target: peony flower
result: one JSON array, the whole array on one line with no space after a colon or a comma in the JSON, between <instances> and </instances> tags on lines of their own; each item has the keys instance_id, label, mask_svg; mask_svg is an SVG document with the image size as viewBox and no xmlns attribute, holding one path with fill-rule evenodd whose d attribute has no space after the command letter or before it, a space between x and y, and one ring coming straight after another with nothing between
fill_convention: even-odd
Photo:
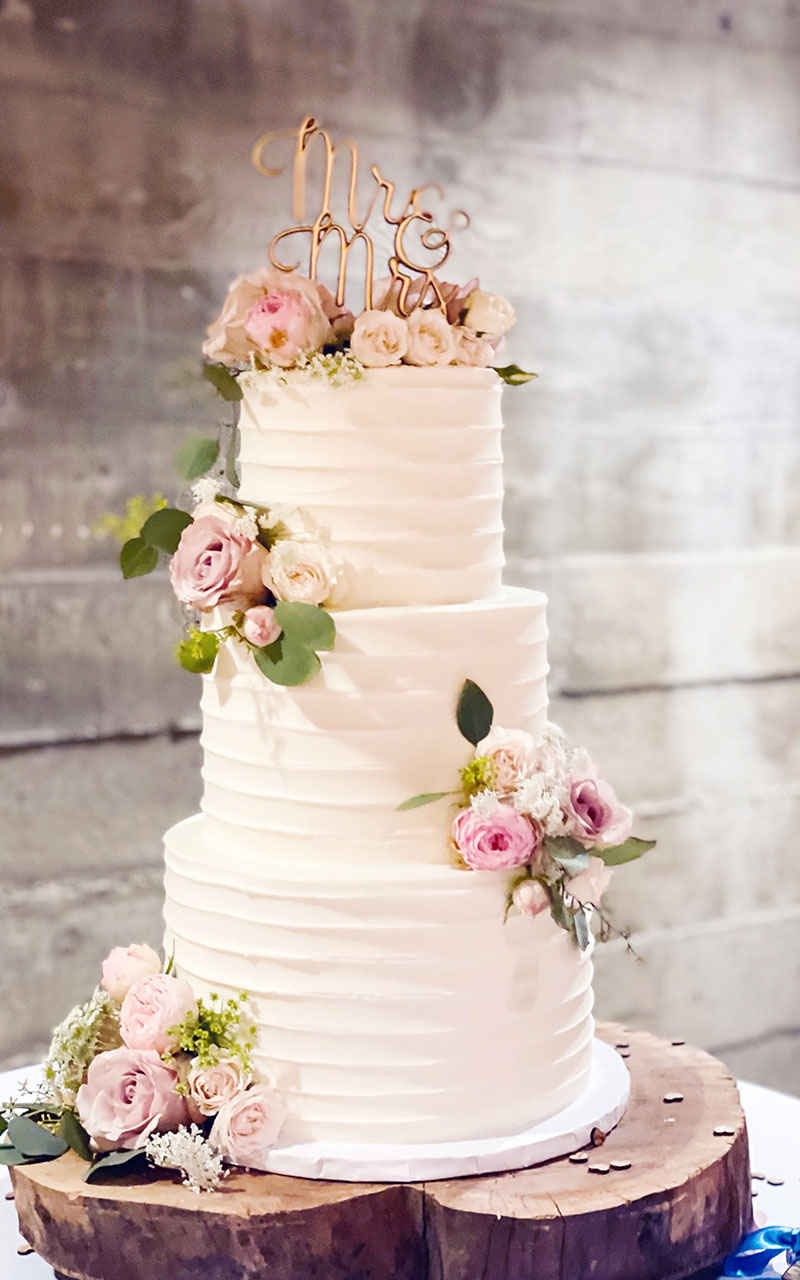
<instances>
[{"instance_id":1,"label":"peony flower","mask_svg":"<svg viewBox=\"0 0 800 1280\"><path fill-rule=\"evenodd\" d=\"M427 310L417 309L411 313L406 321L409 335L408 346L404 359L406 363L421 366L446 365L450 363L455 353L455 345L451 327L440 310L436 309Z\"/></svg>"},{"instance_id":2,"label":"peony flower","mask_svg":"<svg viewBox=\"0 0 800 1280\"><path fill-rule=\"evenodd\" d=\"M570 784L566 809L568 833L586 847L609 848L622 843L630 837L632 818L630 811L618 802L614 788L598 775L593 765L584 776L573 777Z\"/></svg>"},{"instance_id":3,"label":"peony flower","mask_svg":"<svg viewBox=\"0 0 800 1280\"><path fill-rule=\"evenodd\" d=\"M588 868L566 882L564 887L567 893L582 904L599 904L612 878L613 872L612 868L607 867L600 857L591 857Z\"/></svg>"},{"instance_id":4,"label":"peony flower","mask_svg":"<svg viewBox=\"0 0 800 1280\"><path fill-rule=\"evenodd\" d=\"M156 952L146 944L132 944L127 947L114 947L103 962L101 984L117 1002L121 1002L131 987L140 979L151 974L159 973L162 967L160 959Z\"/></svg>"},{"instance_id":5,"label":"peony flower","mask_svg":"<svg viewBox=\"0 0 800 1280\"><path fill-rule=\"evenodd\" d=\"M319 291L315 283L299 275L265 267L250 274L237 277L230 286L221 313L209 328L203 351L208 358L229 365L248 361L256 346L254 339L248 336L246 330L249 314L254 307L271 293L297 294L304 300L299 309L308 319L307 337L321 335L317 345L308 349L316 350L327 340L330 330ZM270 354L270 359L277 363L283 362ZM294 307L292 313L296 316L298 309Z\"/></svg>"},{"instance_id":6,"label":"peony flower","mask_svg":"<svg viewBox=\"0 0 800 1280\"><path fill-rule=\"evenodd\" d=\"M185 1100L175 1091L178 1080L176 1071L162 1061L157 1050L122 1047L98 1054L89 1066L86 1081L78 1090L76 1104L79 1118L97 1150L107 1151L119 1148L136 1149L143 1147L152 1133L177 1129L187 1118Z\"/></svg>"},{"instance_id":7,"label":"peony flower","mask_svg":"<svg viewBox=\"0 0 800 1280\"><path fill-rule=\"evenodd\" d=\"M230 1163L264 1171L269 1152L277 1139L287 1113L277 1094L266 1085L254 1085L223 1104L216 1117L210 1135L210 1140Z\"/></svg>"},{"instance_id":8,"label":"peony flower","mask_svg":"<svg viewBox=\"0 0 800 1280\"><path fill-rule=\"evenodd\" d=\"M220 514L202 514L183 530L178 547L170 563L170 576L173 588L179 600L200 610L207 611L220 604L228 604L245 609L264 598L262 570L267 557L266 549L237 530L227 515Z\"/></svg>"},{"instance_id":9,"label":"peony flower","mask_svg":"<svg viewBox=\"0 0 800 1280\"><path fill-rule=\"evenodd\" d=\"M321 605L331 593L337 579L336 569L327 549L319 538L310 537L281 539L273 546L263 567L263 582L279 600Z\"/></svg>"},{"instance_id":10,"label":"peony flower","mask_svg":"<svg viewBox=\"0 0 800 1280\"><path fill-rule=\"evenodd\" d=\"M179 1037L171 1030L189 1016L197 1014L197 1003L189 984L180 977L159 973L141 978L128 992L124 999L120 1014L120 1034L125 1045L132 1049L152 1049L162 1053L179 1048Z\"/></svg>"},{"instance_id":11,"label":"peony flower","mask_svg":"<svg viewBox=\"0 0 800 1280\"><path fill-rule=\"evenodd\" d=\"M270 363L285 367L293 365L301 354L309 355L319 350L331 336L331 330L318 295L279 283L250 307L245 318L245 333L261 356Z\"/></svg>"},{"instance_id":12,"label":"peony flower","mask_svg":"<svg viewBox=\"0 0 800 1280\"><path fill-rule=\"evenodd\" d=\"M246 1089L250 1081L249 1073L245 1072L240 1062L232 1058L222 1058L211 1065L201 1066L193 1059L186 1078L189 1102L205 1117L215 1115L226 1104Z\"/></svg>"},{"instance_id":13,"label":"peony flower","mask_svg":"<svg viewBox=\"0 0 800 1280\"><path fill-rule=\"evenodd\" d=\"M332 331L334 338L340 341L349 338L354 326L354 314L344 306L339 307L335 297L324 284L317 282L317 288L322 309Z\"/></svg>"},{"instance_id":14,"label":"peony flower","mask_svg":"<svg viewBox=\"0 0 800 1280\"><path fill-rule=\"evenodd\" d=\"M463 324L475 333L496 338L502 337L515 323L516 315L511 303L500 295L476 289L470 294L464 309Z\"/></svg>"},{"instance_id":15,"label":"peony flower","mask_svg":"<svg viewBox=\"0 0 800 1280\"><path fill-rule=\"evenodd\" d=\"M453 823L453 840L467 866L475 870L498 870L509 869L531 862L543 840L541 829L530 822L509 805L500 805L494 812L483 816L470 807L459 812Z\"/></svg>"},{"instance_id":16,"label":"peony flower","mask_svg":"<svg viewBox=\"0 0 800 1280\"><path fill-rule=\"evenodd\" d=\"M537 744L532 735L524 730L507 730L495 725L486 737L476 747L476 755L488 757L495 771L496 789L501 793L513 790L518 783L533 772L537 763Z\"/></svg>"},{"instance_id":17,"label":"peony flower","mask_svg":"<svg viewBox=\"0 0 800 1280\"><path fill-rule=\"evenodd\" d=\"M362 312L355 321L350 342L350 350L354 357L367 367L383 367L399 364L408 350L409 334L406 320L391 312L374 309Z\"/></svg>"},{"instance_id":18,"label":"peony flower","mask_svg":"<svg viewBox=\"0 0 800 1280\"><path fill-rule=\"evenodd\" d=\"M512 895L513 904L521 913L532 917L549 908L550 900L546 888L536 879L530 878L523 881L514 888Z\"/></svg>"},{"instance_id":19,"label":"peony flower","mask_svg":"<svg viewBox=\"0 0 800 1280\"><path fill-rule=\"evenodd\" d=\"M495 357L495 351L488 339L476 333L464 325L455 325L452 330L455 348L453 364L477 367L488 367L493 364Z\"/></svg>"},{"instance_id":20,"label":"peony flower","mask_svg":"<svg viewBox=\"0 0 800 1280\"><path fill-rule=\"evenodd\" d=\"M278 638L281 633L281 627L275 618L274 609L268 606L261 605L252 607L246 611L242 628L244 636L250 643L260 647L268 645Z\"/></svg>"}]
</instances>

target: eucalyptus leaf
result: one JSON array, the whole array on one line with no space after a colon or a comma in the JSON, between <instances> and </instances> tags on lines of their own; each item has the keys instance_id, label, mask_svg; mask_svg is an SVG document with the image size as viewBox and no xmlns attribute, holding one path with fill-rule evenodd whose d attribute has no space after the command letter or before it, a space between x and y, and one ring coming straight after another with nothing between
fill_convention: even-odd
<instances>
[{"instance_id":1,"label":"eucalyptus leaf","mask_svg":"<svg viewBox=\"0 0 800 1280\"><path fill-rule=\"evenodd\" d=\"M416 809L435 802L450 794L454 794L453 792L441 791L443 792L423 793L410 798L398 805L395 811L403 811Z\"/></svg>"},{"instance_id":2,"label":"eucalyptus leaf","mask_svg":"<svg viewBox=\"0 0 800 1280\"><path fill-rule=\"evenodd\" d=\"M591 941L591 931L587 912L582 908L575 912L573 917L574 925L574 930L577 943L581 951L587 950Z\"/></svg>"},{"instance_id":3,"label":"eucalyptus leaf","mask_svg":"<svg viewBox=\"0 0 800 1280\"><path fill-rule=\"evenodd\" d=\"M321 650L326 651L333 650L336 630L332 617L321 607L305 603L279 602L275 607L274 614L286 637L292 644L298 643L317 651Z\"/></svg>"},{"instance_id":4,"label":"eucalyptus leaf","mask_svg":"<svg viewBox=\"0 0 800 1280\"><path fill-rule=\"evenodd\" d=\"M550 894L550 904L551 916L557 925L570 933L575 933L575 922L574 915L569 909L566 904L561 883L549 884Z\"/></svg>"},{"instance_id":5,"label":"eucalyptus leaf","mask_svg":"<svg viewBox=\"0 0 800 1280\"><path fill-rule=\"evenodd\" d=\"M457 725L463 737L475 746L487 736L492 726L494 712L492 704L481 688L473 680L467 679L462 686L457 707Z\"/></svg>"},{"instance_id":6,"label":"eucalyptus leaf","mask_svg":"<svg viewBox=\"0 0 800 1280\"><path fill-rule=\"evenodd\" d=\"M149 544L141 537L136 537L125 542L120 551L120 564L124 578L129 579L148 574L156 568L159 558L157 549Z\"/></svg>"},{"instance_id":7,"label":"eucalyptus leaf","mask_svg":"<svg viewBox=\"0 0 800 1280\"><path fill-rule=\"evenodd\" d=\"M202 368L203 377L208 380L225 400L230 402L241 401L243 394L242 389L234 376L225 365L215 362L204 362Z\"/></svg>"},{"instance_id":8,"label":"eucalyptus leaf","mask_svg":"<svg viewBox=\"0 0 800 1280\"><path fill-rule=\"evenodd\" d=\"M508 385L522 385L535 379L539 376L535 373L523 371L517 364L511 364L501 367L495 367L494 370L503 381Z\"/></svg>"},{"instance_id":9,"label":"eucalyptus leaf","mask_svg":"<svg viewBox=\"0 0 800 1280\"><path fill-rule=\"evenodd\" d=\"M631 837L620 845L605 849L594 849L592 853L601 858L605 865L611 867L621 865L636 860L655 846L656 841L640 839L636 837Z\"/></svg>"},{"instance_id":10,"label":"eucalyptus leaf","mask_svg":"<svg viewBox=\"0 0 800 1280\"><path fill-rule=\"evenodd\" d=\"M182 532L193 522L192 515L178 508L165 507L158 510L148 517L141 529L140 536L148 545L171 555L176 552Z\"/></svg>"},{"instance_id":11,"label":"eucalyptus leaf","mask_svg":"<svg viewBox=\"0 0 800 1280\"><path fill-rule=\"evenodd\" d=\"M0 1166L13 1166L31 1162L30 1158L25 1156L12 1145L1 1144L0 1147Z\"/></svg>"},{"instance_id":12,"label":"eucalyptus leaf","mask_svg":"<svg viewBox=\"0 0 800 1280\"><path fill-rule=\"evenodd\" d=\"M578 842L569 837L548 837L544 843L544 849L563 869L569 877L577 875L589 866L590 856Z\"/></svg>"},{"instance_id":13,"label":"eucalyptus leaf","mask_svg":"<svg viewBox=\"0 0 800 1280\"><path fill-rule=\"evenodd\" d=\"M175 456L176 469L183 478L190 481L206 474L216 464L219 454L219 441L211 437L190 437L181 444Z\"/></svg>"},{"instance_id":14,"label":"eucalyptus leaf","mask_svg":"<svg viewBox=\"0 0 800 1280\"><path fill-rule=\"evenodd\" d=\"M321 663L315 652L303 644L293 643L286 637L282 636L270 644L253 650L255 661L265 676L274 683L284 686L296 686L304 683L320 670Z\"/></svg>"},{"instance_id":15,"label":"eucalyptus leaf","mask_svg":"<svg viewBox=\"0 0 800 1280\"><path fill-rule=\"evenodd\" d=\"M116 1150L96 1158L84 1175L84 1181L89 1182L113 1180L119 1172L131 1173L139 1171L135 1168L123 1169L128 1166L137 1162L144 1168L145 1157L143 1150Z\"/></svg>"},{"instance_id":16,"label":"eucalyptus leaf","mask_svg":"<svg viewBox=\"0 0 800 1280\"><path fill-rule=\"evenodd\" d=\"M0 1137L4 1134L7 1128L7 1122L5 1118L0 1114Z\"/></svg>"},{"instance_id":17,"label":"eucalyptus leaf","mask_svg":"<svg viewBox=\"0 0 800 1280\"><path fill-rule=\"evenodd\" d=\"M8 1136L13 1144L24 1156L34 1158L54 1158L64 1153L68 1148L67 1141L25 1116L19 1116L11 1119L8 1124Z\"/></svg>"},{"instance_id":18,"label":"eucalyptus leaf","mask_svg":"<svg viewBox=\"0 0 800 1280\"><path fill-rule=\"evenodd\" d=\"M237 429L234 427L231 432L227 450L225 468L225 477L232 488L238 489L239 483L239 479L237 469Z\"/></svg>"},{"instance_id":19,"label":"eucalyptus leaf","mask_svg":"<svg viewBox=\"0 0 800 1280\"><path fill-rule=\"evenodd\" d=\"M59 1135L68 1145L74 1151L84 1160L88 1162L92 1162L93 1156L89 1143L89 1135L81 1124L74 1110L66 1109L62 1114L58 1130Z\"/></svg>"},{"instance_id":20,"label":"eucalyptus leaf","mask_svg":"<svg viewBox=\"0 0 800 1280\"><path fill-rule=\"evenodd\" d=\"M207 673L211 671L220 647L220 639L216 634L193 629L181 642L178 647L177 654L180 664L187 670L193 673Z\"/></svg>"}]
</instances>

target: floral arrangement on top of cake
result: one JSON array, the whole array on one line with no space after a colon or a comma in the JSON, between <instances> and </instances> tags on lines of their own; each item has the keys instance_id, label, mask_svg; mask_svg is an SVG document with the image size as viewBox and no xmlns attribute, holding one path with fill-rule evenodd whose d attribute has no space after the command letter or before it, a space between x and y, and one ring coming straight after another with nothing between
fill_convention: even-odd
<instances>
[{"instance_id":1,"label":"floral arrangement on top of cake","mask_svg":"<svg viewBox=\"0 0 800 1280\"><path fill-rule=\"evenodd\" d=\"M71 1147L87 1164L85 1181L103 1180L152 1165L181 1171L183 1181L195 1191L218 1189L225 1175L224 1164L263 1170L287 1114L282 1101L269 1086L253 1082L251 1052L256 1041L245 994L223 1001L213 994L207 1002L195 998L187 982L169 971L149 945L115 947L103 963L101 983L89 1001L75 1007L56 1030L44 1066L44 1081L18 1098L0 1103L0 1164L13 1165L57 1158Z\"/></svg>"},{"instance_id":2,"label":"floral arrangement on top of cake","mask_svg":"<svg viewBox=\"0 0 800 1280\"><path fill-rule=\"evenodd\" d=\"M622 804L585 749L569 746L559 728L548 721L537 736L523 730L509 730L493 724L494 712L489 698L475 682L466 679L459 697L456 716L460 733L473 745L475 754L460 771L461 787L456 790L420 794L399 804L398 810L414 809L455 795L457 810L452 826L452 847L462 868L478 871L513 871L507 891L506 919L512 907L531 918L548 909L556 924L572 934L582 950L590 941L589 908L597 911L602 921L601 940L609 936L609 926L599 907L615 867L636 859L654 847L655 842L631 836L632 814Z\"/></svg>"}]
</instances>

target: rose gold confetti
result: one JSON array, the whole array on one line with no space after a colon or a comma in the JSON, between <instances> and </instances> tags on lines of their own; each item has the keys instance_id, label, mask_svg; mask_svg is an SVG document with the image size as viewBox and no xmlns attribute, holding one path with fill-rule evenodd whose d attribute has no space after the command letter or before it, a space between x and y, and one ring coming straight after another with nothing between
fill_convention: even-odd
<instances>
[{"instance_id":1,"label":"rose gold confetti","mask_svg":"<svg viewBox=\"0 0 800 1280\"><path fill-rule=\"evenodd\" d=\"M588 1164L588 1172L602 1175L610 1173L610 1164L601 1164Z\"/></svg>"},{"instance_id":2,"label":"rose gold confetti","mask_svg":"<svg viewBox=\"0 0 800 1280\"><path fill-rule=\"evenodd\" d=\"M667 1104L678 1103L682 1102L684 1100L684 1096L679 1093L669 1093L663 1096L663 1102Z\"/></svg>"},{"instance_id":3,"label":"rose gold confetti","mask_svg":"<svg viewBox=\"0 0 800 1280\"><path fill-rule=\"evenodd\" d=\"M569 1157L569 1161L575 1164L580 1164L587 1163L589 1158L585 1152L574 1152Z\"/></svg>"},{"instance_id":4,"label":"rose gold confetti","mask_svg":"<svg viewBox=\"0 0 800 1280\"><path fill-rule=\"evenodd\" d=\"M631 1168L631 1161L628 1159L618 1159L610 1161L610 1167L614 1170L623 1171Z\"/></svg>"}]
</instances>

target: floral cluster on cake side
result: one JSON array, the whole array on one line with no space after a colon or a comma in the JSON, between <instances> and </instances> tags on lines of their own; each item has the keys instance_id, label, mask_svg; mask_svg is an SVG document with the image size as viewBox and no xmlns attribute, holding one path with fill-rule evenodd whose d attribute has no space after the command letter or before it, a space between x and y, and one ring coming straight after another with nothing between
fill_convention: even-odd
<instances>
[{"instance_id":1,"label":"floral cluster on cake side","mask_svg":"<svg viewBox=\"0 0 800 1280\"><path fill-rule=\"evenodd\" d=\"M57 1157L71 1147L87 1162L86 1180L147 1164L180 1170L184 1182L196 1191L219 1188L227 1165L263 1170L287 1115L284 1105L273 1089L253 1079L251 1053L257 1039L246 997L197 999L186 980L164 968L156 952L144 943L114 948L103 963L101 982L90 1001L76 1007L55 1031L44 1069L44 1080L32 1094L0 1104L0 1163L11 1164Z\"/></svg>"},{"instance_id":2,"label":"floral cluster on cake side","mask_svg":"<svg viewBox=\"0 0 800 1280\"><path fill-rule=\"evenodd\" d=\"M612 868L637 859L656 843L632 836L632 812L620 803L614 790L585 749L570 745L558 727L548 721L536 735L522 729L505 729L493 723L494 711L489 699L476 683L468 679L461 688L456 717L461 734L474 746L474 755L460 771L460 787L454 791L423 793L401 803L399 810L415 809L453 795L457 809L452 825L451 844L459 866L470 871L513 872L508 884L506 915L513 909L532 918L548 910L557 924L572 934L583 950L590 942L589 908L598 910L612 875Z\"/></svg>"}]
</instances>

